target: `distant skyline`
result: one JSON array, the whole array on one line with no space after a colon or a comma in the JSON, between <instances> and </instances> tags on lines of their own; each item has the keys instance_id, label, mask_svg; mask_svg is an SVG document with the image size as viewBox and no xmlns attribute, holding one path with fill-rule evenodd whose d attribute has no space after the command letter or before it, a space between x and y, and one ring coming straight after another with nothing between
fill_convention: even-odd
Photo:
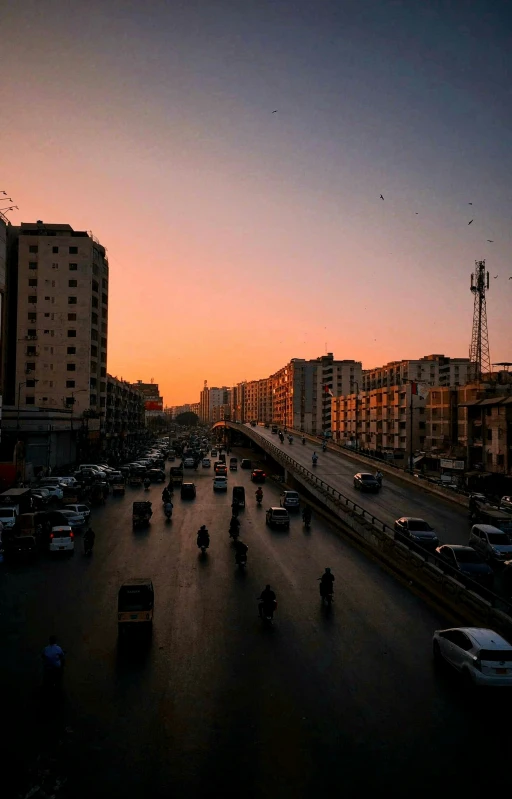
<instances>
[{"instance_id":1,"label":"distant skyline","mask_svg":"<svg viewBox=\"0 0 512 799\"><path fill-rule=\"evenodd\" d=\"M512 299L512 157L511 12L509 4L444 0L434 4L380 0L193 0L189 2L117 0L41 4L28 0L4 9L0 186L20 209L7 214L13 224L41 219L92 231L108 249L110 276L108 372L130 381L155 379L168 406L196 401L205 379L214 386L267 377L293 357L314 358L330 350L336 358L362 360L364 369L432 353L468 357L474 301L469 289L475 260L485 259L491 275L488 310L491 362L512 361L511 309Z\"/></svg>"}]
</instances>

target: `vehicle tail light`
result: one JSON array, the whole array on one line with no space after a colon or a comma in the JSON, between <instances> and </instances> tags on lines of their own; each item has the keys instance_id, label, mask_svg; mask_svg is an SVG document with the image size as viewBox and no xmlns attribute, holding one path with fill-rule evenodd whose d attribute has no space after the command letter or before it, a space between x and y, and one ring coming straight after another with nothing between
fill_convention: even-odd
<instances>
[{"instance_id":1,"label":"vehicle tail light","mask_svg":"<svg viewBox=\"0 0 512 799\"><path fill-rule=\"evenodd\" d=\"M69 536L72 540L74 537L74 533L72 532L70 532Z\"/></svg>"},{"instance_id":2,"label":"vehicle tail light","mask_svg":"<svg viewBox=\"0 0 512 799\"><path fill-rule=\"evenodd\" d=\"M50 539L54 539L54 534L52 533L50 533Z\"/></svg>"}]
</instances>

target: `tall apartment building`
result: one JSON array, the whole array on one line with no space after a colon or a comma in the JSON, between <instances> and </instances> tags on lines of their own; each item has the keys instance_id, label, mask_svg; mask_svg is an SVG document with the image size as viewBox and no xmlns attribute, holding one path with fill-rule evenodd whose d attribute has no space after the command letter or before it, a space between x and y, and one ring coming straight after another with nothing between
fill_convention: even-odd
<instances>
[{"instance_id":1,"label":"tall apartment building","mask_svg":"<svg viewBox=\"0 0 512 799\"><path fill-rule=\"evenodd\" d=\"M468 380L468 373L470 366L470 358L451 358L437 354L431 354L418 359L390 362L384 366L364 371L359 389L361 391L368 391L381 388L388 388L395 385L399 386L408 381L415 381L427 384L431 386L453 386L464 385Z\"/></svg>"},{"instance_id":2,"label":"tall apartment building","mask_svg":"<svg viewBox=\"0 0 512 799\"><path fill-rule=\"evenodd\" d=\"M5 370L5 384L9 405L38 406L48 409L73 408L75 416L85 411L104 420L106 411L109 266L105 249L91 233L75 230L68 224L47 224L40 221L9 228L8 289L8 335Z\"/></svg>"},{"instance_id":3,"label":"tall apartment building","mask_svg":"<svg viewBox=\"0 0 512 799\"><path fill-rule=\"evenodd\" d=\"M309 360L294 358L287 365L271 376L272 390L272 421L280 425L304 431L313 434L331 431L331 393L335 396L352 392L356 383L360 384L362 376L362 363L352 360L335 360L331 352L316 359Z\"/></svg>"},{"instance_id":4,"label":"tall apartment building","mask_svg":"<svg viewBox=\"0 0 512 799\"><path fill-rule=\"evenodd\" d=\"M120 438L139 432L144 428L145 423L143 395L128 382L107 374L106 434L113 439Z\"/></svg>"},{"instance_id":5,"label":"tall apartment building","mask_svg":"<svg viewBox=\"0 0 512 799\"><path fill-rule=\"evenodd\" d=\"M245 390L246 382L241 382L232 387L231 392L230 413L232 421L238 421L243 423L247 421L244 414L245 412Z\"/></svg>"},{"instance_id":6,"label":"tall apartment building","mask_svg":"<svg viewBox=\"0 0 512 799\"><path fill-rule=\"evenodd\" d=\"M201 421L207 423L220 420L220 411L215 409L224 406L231 407L231 388L224 386L220 388L216 387L208 387L205 380L204 389L200 392L199 411L198 415Z\"/></svg>"},{"instance_id":7,"label":"tall apartment building","mask_svg":"<svg viewBox=\"0 0 512 799\"><path fill-rule=\"evenodd\" d=\"M243 414L245 422L255 420L263 422L270 422L272 419L272 378L265 378L259 380L249 381L244 384L244 407Z\"/></svg>"}]
</instances>

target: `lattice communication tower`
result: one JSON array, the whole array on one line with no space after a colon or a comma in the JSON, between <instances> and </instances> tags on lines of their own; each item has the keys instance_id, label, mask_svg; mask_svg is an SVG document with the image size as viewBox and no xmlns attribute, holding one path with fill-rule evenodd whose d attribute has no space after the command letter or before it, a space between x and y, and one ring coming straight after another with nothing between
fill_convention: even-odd
<instances>
[{"instance_id":1,"label":"lattice communication tower","mask_svg":"<svg viewBox=\"0 0 512 799\"><path fill-rule=\"evenodd\" d=\"M486 306L486 292L489 288L489 273L485 267L485 260L475 262L475 269L471 276L471 291L474 295L474 307L472 336L469 356L471 361L470 372L470 378L477 381L481 379L482 374L491 372Z\"/></svg>"}]
</instances>

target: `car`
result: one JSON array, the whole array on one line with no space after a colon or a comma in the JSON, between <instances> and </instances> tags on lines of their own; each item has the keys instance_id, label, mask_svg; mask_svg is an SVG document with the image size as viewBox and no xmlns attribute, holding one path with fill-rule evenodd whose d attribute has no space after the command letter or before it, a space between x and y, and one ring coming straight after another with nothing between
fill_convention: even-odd
<instances>
[{"instance_id":1,"label":"car","mask_svg":"<svg viewBox=\"0 0 512 799\"><path fill-rule=\"evenodd\" d=\"M380 490L381 486L374 474L370 473L361 472L354 475L353 481L354 489L365 491L377 492Z\"/></svg>"},{"instance_id":2,"label":"car","mask_svg":"<svg viewBox=\"0 0 512 799\"><path fill-rule=\"evenodd\" d=\"M216 475L213 479L213 491L227 491L228 485L228 481L226 476Z\"/></svg>"},{"instance_id":3,"label":"car","mask_svg":"<svg viewBox=\"0 0 512 799\"><path fill-rule=\"evenodd\" d=\"M68 478L52 477L47 477L40 480L39 483L40 486L49 488L53 486L61 488L67 484L64 481Z\"/></svg>"},{"instance_id":4,"label":"car","mask_svg":"<svg viewBox=\"0 0 512 799\"><path fill-rule=\"evenodd\" d=\"M61 551L74 552L74 534L70 525L60 525L52 527L52 528L49 538L49 551L53 552Z\"/></svg>"},{"instance_id":5,"label":"car","mask_svg":"<svg viewBox=\"0 0 512 799\"><path fill-rule=\"evenodd\" d=\"M288 529L290 524L290 517L288 512L285 508L279 507L271 507L266 512L266 524L270 527L275 527L283 529Z\"/></svg>"},{"instance_id":6,"label":"car","mask_svg":"<svg viewBox=\"0 0 512 799\"><path fill-rule=\"evenodd\" d=\"M290 490L286 490L281 494L280 501L280 506L289 510L299 511L300 507L300 500L298 492Z\"/></svg>"},{"instance_id":7,"label":"car","mask_svg":"<svg viewBox=\"0 0 512 799\"><path fill-rule=\"evenodd\" d=\"M241 465L240 463L241 468L246 469L252 469L252 463L250 459L247 459L245 458L241 460Z\"/></svg>"},{"instance_id":8,"label":"car","mask_svg":"<svg viewBox=\"0 0 512 799\"><path fill-rule=\"evenodd\" d=\"M203 458L202 461L202 468L210 468L211 466L211 462L210 458Z\"/></svg>"},{"instance_id":9,"label":"car","mask_svg":"<svg viewBox=\"0 0 512 799\"><path fill-rule=\"evenodd\" d=\"M79 484L78 480L75 477L71 476L63 476L58 478L59 482L63 485L69 487L77 487Z\"/></svg>"},{"instance_id":10,"label":"car","mask_svg":"<svg viewBox=\"0 0 512 799\"><path fill-rule=\"evenodd\" d=\"M187 483L182 483L180 491L180 495L182 499L194 499L196 496L196 487L194 483L186 482Z\"/></svg>"},{"instance_id":11,"label":"car","mask_svg":"<svg viewBox=\"0 0 512 799\"><path fill-rule=\"evenodd\" d=\"M63 490L61 486L55 485L46 485L42 487L49 491L50 499L60 500L63 499Z\"/></svg>"},{"instance_id":12,"label":"car","mask_svg":"<svg viewBox=\"0 0 512 799\"><path fill-rule=\"evenodd\" d=\"M211 457L217 457L217 449L215 448L214 447L211 451Z\"/></svg>"},{"instance_id":13,"label":"car","mask_svg":"<svg viewBox=\"0 0 512 799\"><path fill-rule=\"evenodd\" d=\"M222 476L227 477L227 467L226 465L222 463L218 463L214 468L215 474L218 476Z\"/></svg>"},{"instance_id":14,"label":"car","mask_svg":"<svg viewBox=\"0 0 512 799\"><path fill-rule=\"evenodd\" d=\"M436 551L440 558L454 570L458 572L462 575L490 588L492 587L494 580L494 573L491 568L472 547L460 545L444 545L437 548Z\"/></svg>"},{"instance_id":15,"label":"car","mask_svg":"<svg viewBox=\"0 0 512 799\"><path fill-rule=\"evenodd\" d=\"M86 520L88 520L90 516L91 512L90 508L85 504L77 503L79 504L69 504L64 506L63 511L65 510L72 511L79 514L83 515Z\"/></svg>"},{"instance_id":16,"label":"car","mask_svg":"<svg viewBox=\"0 0 512 799\"><path fill-rule=\"evenodd\" d=\"M433 637L433 654L436 661L445 661L461 673L468 685L475 685L505 687L512 687L512 645L499 634L490 629L484 628L459 627L442 630L435 630Z\"/></svg>"},{"instance_id":17,"label":"car","mask_svg":"<svg viewBox=\"0 0 512 799\"><path fill-rule=\"evenodd\" d=\"M259 469L254 469L251 474L251 478L252 482L257 483L265 483L266 478L266 474L263 470Z\"/></svg>"},{"instance_id":18,"label":"car","mask_svg":"<svg viewBox=\"0 0 512 799\"><path fill-rule=\"evenodd\" d=\"M184 460L183 465L184 468L194 468L195 464L195 462L194 458L190 457L186 457Z\"/></svg>"},{"instance_id":19,"label":"car","mask_svg":"<svg viewBox=\"0 0 512 799\"><path fill-rule=\"evenodd\" d=\"M67 511L63 509L60 511L66 518L69 525L73 529L80 528L85 525L85 517L81 514L76 513L72 511Z\"/></svg>"},{"instance_id":20,"label":"car","mask_svg":"<svg viewBox=\"0 0 512 799\"><path fill-rule=\"evenodd\" d=\"M500 505L500 509L508 510L512 511L512 496L505 496L501 498Z\"/></svg>"},{"instance_id":21,"label":"car","mask_svg":"<svg viewBox=\"0 0 512 799\"><path fill-rule=\"evenodd\" d=\"M166 473L162 470L153 468L148 470L147 476L151 481L156 482L164 482L166 479Z\"/></svg>"},{"instance_id":22,"label":"car","mask_svg":"<svg viewBox=\"0 0 512 799\"><path fill-rule=\"evenodd\" d=\"M439 544L439 540L433 528L423 519L414 517L402 517L394 522L394 530L398 533L405 539L423 547L429 549L435 549Z\"/></svg>"},{"instance_id":23,"label":"car","mask_svg":"<svg viewBox=\"0 0 512 799\"><path fill-rule=\"evenodd\" d=\"M477 524L472 526L469 537L469 545L482 555L486 560L490 561L501 562L509 560L512 556L512 545L506 533L493 525L481 524Z\"/></svg>"}]
</instances>

